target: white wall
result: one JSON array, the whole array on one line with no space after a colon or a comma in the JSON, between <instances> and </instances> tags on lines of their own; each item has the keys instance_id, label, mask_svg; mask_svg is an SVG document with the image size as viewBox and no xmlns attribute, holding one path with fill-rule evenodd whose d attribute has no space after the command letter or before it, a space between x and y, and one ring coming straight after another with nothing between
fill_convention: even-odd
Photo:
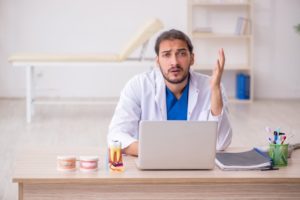
<instances>
[{"instance_id":1,"label":"white wall","mask_svg":"<svg viewBox=\"0 0 300 200\"><path fill-rule=\"evenodd\" d=\"M293 27L300 22L300 0L257 0L255 8L254 33L254 62L255 96L261 98L300 98L300 80L299 76L300 72L300 34L296 33Z\"/></svg>"},{"instance_id":2,"label":"white wall","mask_svg":"<svg viewBox=\"0 0 300 200\"><path fill-rule=\"evenodd\" d=\"M132 34L144 21L151 17L158 17L163 21L166 29L175 28L186 30L186 0L150 0L128 0L124 1L110 0L25 0L0 0L0 97L22 97L25 93L25 70L18 68L14 68L7 62L7 58L13 53L18 52L78 53L117 53ZM295 33L293 26L300 22L300 0L255 0L254 38L255 38L254 48L255 98L300 98L300 80L297 76L300 72L299 60L300 44L300 35ZM38 87L37 94L43 96L105 97L118 96L121 89L126 81L135 74L147 69L137 66L124 66L114 67L109 66L100 68L79 68L73 69L65 68L61 70L51 69L38 69L35 74ZM147 56L153 56L153 40L147 52ZM133 56L139 53L135 52Z\"/></svg>"},{"instance_id":3,"label":"white wall","mask_svg":"<svg viewBox=\"0 0 300 200\"><path fill-rule=\"evenodd\" d=\"M1 32L0 43L1 47L0 52L0 96L24 96L25 92L25 71L19 68L14 68L7 62L7 58L13 53L20 52L73 53L81 54L96 53L118 53L123 46L138 28L150 18L156 17L161 19L167 29L173 27L184 30L186 29L186 17L185 0L176 1L176 5L173 0L155 1L128 0L124 1L110 0L23 0L0 0L0 28ZM135 74L147 70L138 65L134 66L113 66L108 65L100 68L93 67L72 69L65 67L60 70L46 69L39 69L35 72L35 76L37 84L37 95L48 96L75 96L84 97L88 96L97 97L118 96L126 81ZM154 57L153 44L153 40L148 48L147 55ZM133 55L139 55L136 51Z\"/></svg>"}]
</instances>

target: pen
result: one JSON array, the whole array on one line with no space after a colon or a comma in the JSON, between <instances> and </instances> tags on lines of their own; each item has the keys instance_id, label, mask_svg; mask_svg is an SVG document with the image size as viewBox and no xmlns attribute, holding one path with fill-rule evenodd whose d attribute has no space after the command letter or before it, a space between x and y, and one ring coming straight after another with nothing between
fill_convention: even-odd
<instances>
[{"instance_id":1,"label":"pen","mask_svg":"<svg viewBox=\"0 0 300 200\"><path fill-rule=\"evenodd\" d=\"M278 136L278 132L276 131L274 131L274 144L278 143L277 142Z\"/></svg>"},{"instance_id":2,"label":"pen","mask_svg":"<svg viewBox=\"0 0 300 200\"><path fill-rule=\"evenodd\" d=\"M261 171L265 171L274 170L279 170L279 168L276 168L272 166L267 168L262 168Z\"/></svg>"},{"instance_id":3,"label":"pen","mask_svg":"<svg viewBox=\"0 0 300 200\"><path fill-rule=\"evenodd\" d=\"M282 138L281 143L282 145L286 139L286 138L285 134Z\"/></svg>"},{"instance_id":4,"label":"pen","mask_svg":"<svg viewBox=\"0 0 300 200\"><path fill-rule=\"evenodd\" d=\"M270 133L271 132L271 128L267 126L265 128L266 132Z\"/></svg>"},{"instance_id":5,"label":"pen","mask_svg":"<svg viewBox=\"0 0 300 200\"><path fill-rule=\"evenodd\" d=\"M286 139L286 143L289 143L290 139L294 137L294 134L292 134Z\"/></svg>"},{"instance_id":6,"label":"pen","mask_svg":"<svg viewBox=\"0 0 300 200\"><path fill-rule=\"evenodd\" d=\"M269 138L270 143L273 143L272 139L269 137L268 140Z\"/></svg>"},{"instance_id":7,"label":"pen","mask_svg":"<svg viewBox=\"0 0 300 200\"><path fill-rule=\"evenodd\" d=\"M276 132L279 133L280 131L280 127L276 129Z\"/></svg>"}]
</instances>

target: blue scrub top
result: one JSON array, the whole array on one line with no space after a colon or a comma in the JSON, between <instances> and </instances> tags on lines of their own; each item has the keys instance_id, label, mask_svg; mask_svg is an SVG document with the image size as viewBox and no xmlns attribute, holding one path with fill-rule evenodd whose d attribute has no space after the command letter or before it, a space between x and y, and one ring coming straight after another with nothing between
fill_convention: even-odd
<instances>
[{"instance_id":1,"label":"blue scrub top","mask_svg":"<svg viewBox=\"0 0 300 200\"><path fill-rule=\"evenodd\" d=\"M182 94L180 98L178 100L175 96L166 86L166 95L167 113L167 120L187 120L188 99L189 83L189 82L188 82L184 89Z\"/></svg>"}]
</instances>

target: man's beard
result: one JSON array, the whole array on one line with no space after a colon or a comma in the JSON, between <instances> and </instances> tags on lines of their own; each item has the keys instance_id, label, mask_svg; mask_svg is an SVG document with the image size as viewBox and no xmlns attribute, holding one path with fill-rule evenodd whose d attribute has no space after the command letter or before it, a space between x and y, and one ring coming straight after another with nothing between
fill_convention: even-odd
<instances>
[{"instance_id":1,"label":"man's beard","mask_svg":"<svg viewBox=\"0 0 300 200\"><path fill-rule=\"evenodd\" d=\"M189 75L190 65L189 67L186 74L184 74L184 75L181 79L177 80L172 80L170 79L164 74L162 69L160 65L159 66L159 67L163 76L166 81L172 84L179 84L183 82L187 79L188 79ZM177 68L181 70L182 71L184 70L178 65L174 67L173 67L167 71L169 72L175 68Z\"/></svg>"}]
</instances>

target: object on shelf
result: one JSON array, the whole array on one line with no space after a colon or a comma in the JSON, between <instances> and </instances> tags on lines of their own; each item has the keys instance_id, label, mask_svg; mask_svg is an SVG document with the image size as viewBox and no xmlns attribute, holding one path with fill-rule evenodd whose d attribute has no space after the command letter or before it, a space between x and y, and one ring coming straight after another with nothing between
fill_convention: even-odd
<instances>
[{"instance_id":1,"label":"object on shelf","mask_svg":"<svg viewBox=\"0 0 300 200\"><path fill-rule=\"evenodd\" d=\"M236 24L235 33L237 35L244 35L250 32L249 30L250 28L250 20L248 18L242 17L238 17L237 20Z\"/></svg>"},{"instance_id":2,"label":"object on shelf","mask_svg":"<svg viewBox=\"0 0 300 200\"><path fill-rule=\"evenodd\" d=\"M240 73L236 75L236 98L239 99L250 99L250 76L246 74Z\"/></svg>"}]
</instances>

